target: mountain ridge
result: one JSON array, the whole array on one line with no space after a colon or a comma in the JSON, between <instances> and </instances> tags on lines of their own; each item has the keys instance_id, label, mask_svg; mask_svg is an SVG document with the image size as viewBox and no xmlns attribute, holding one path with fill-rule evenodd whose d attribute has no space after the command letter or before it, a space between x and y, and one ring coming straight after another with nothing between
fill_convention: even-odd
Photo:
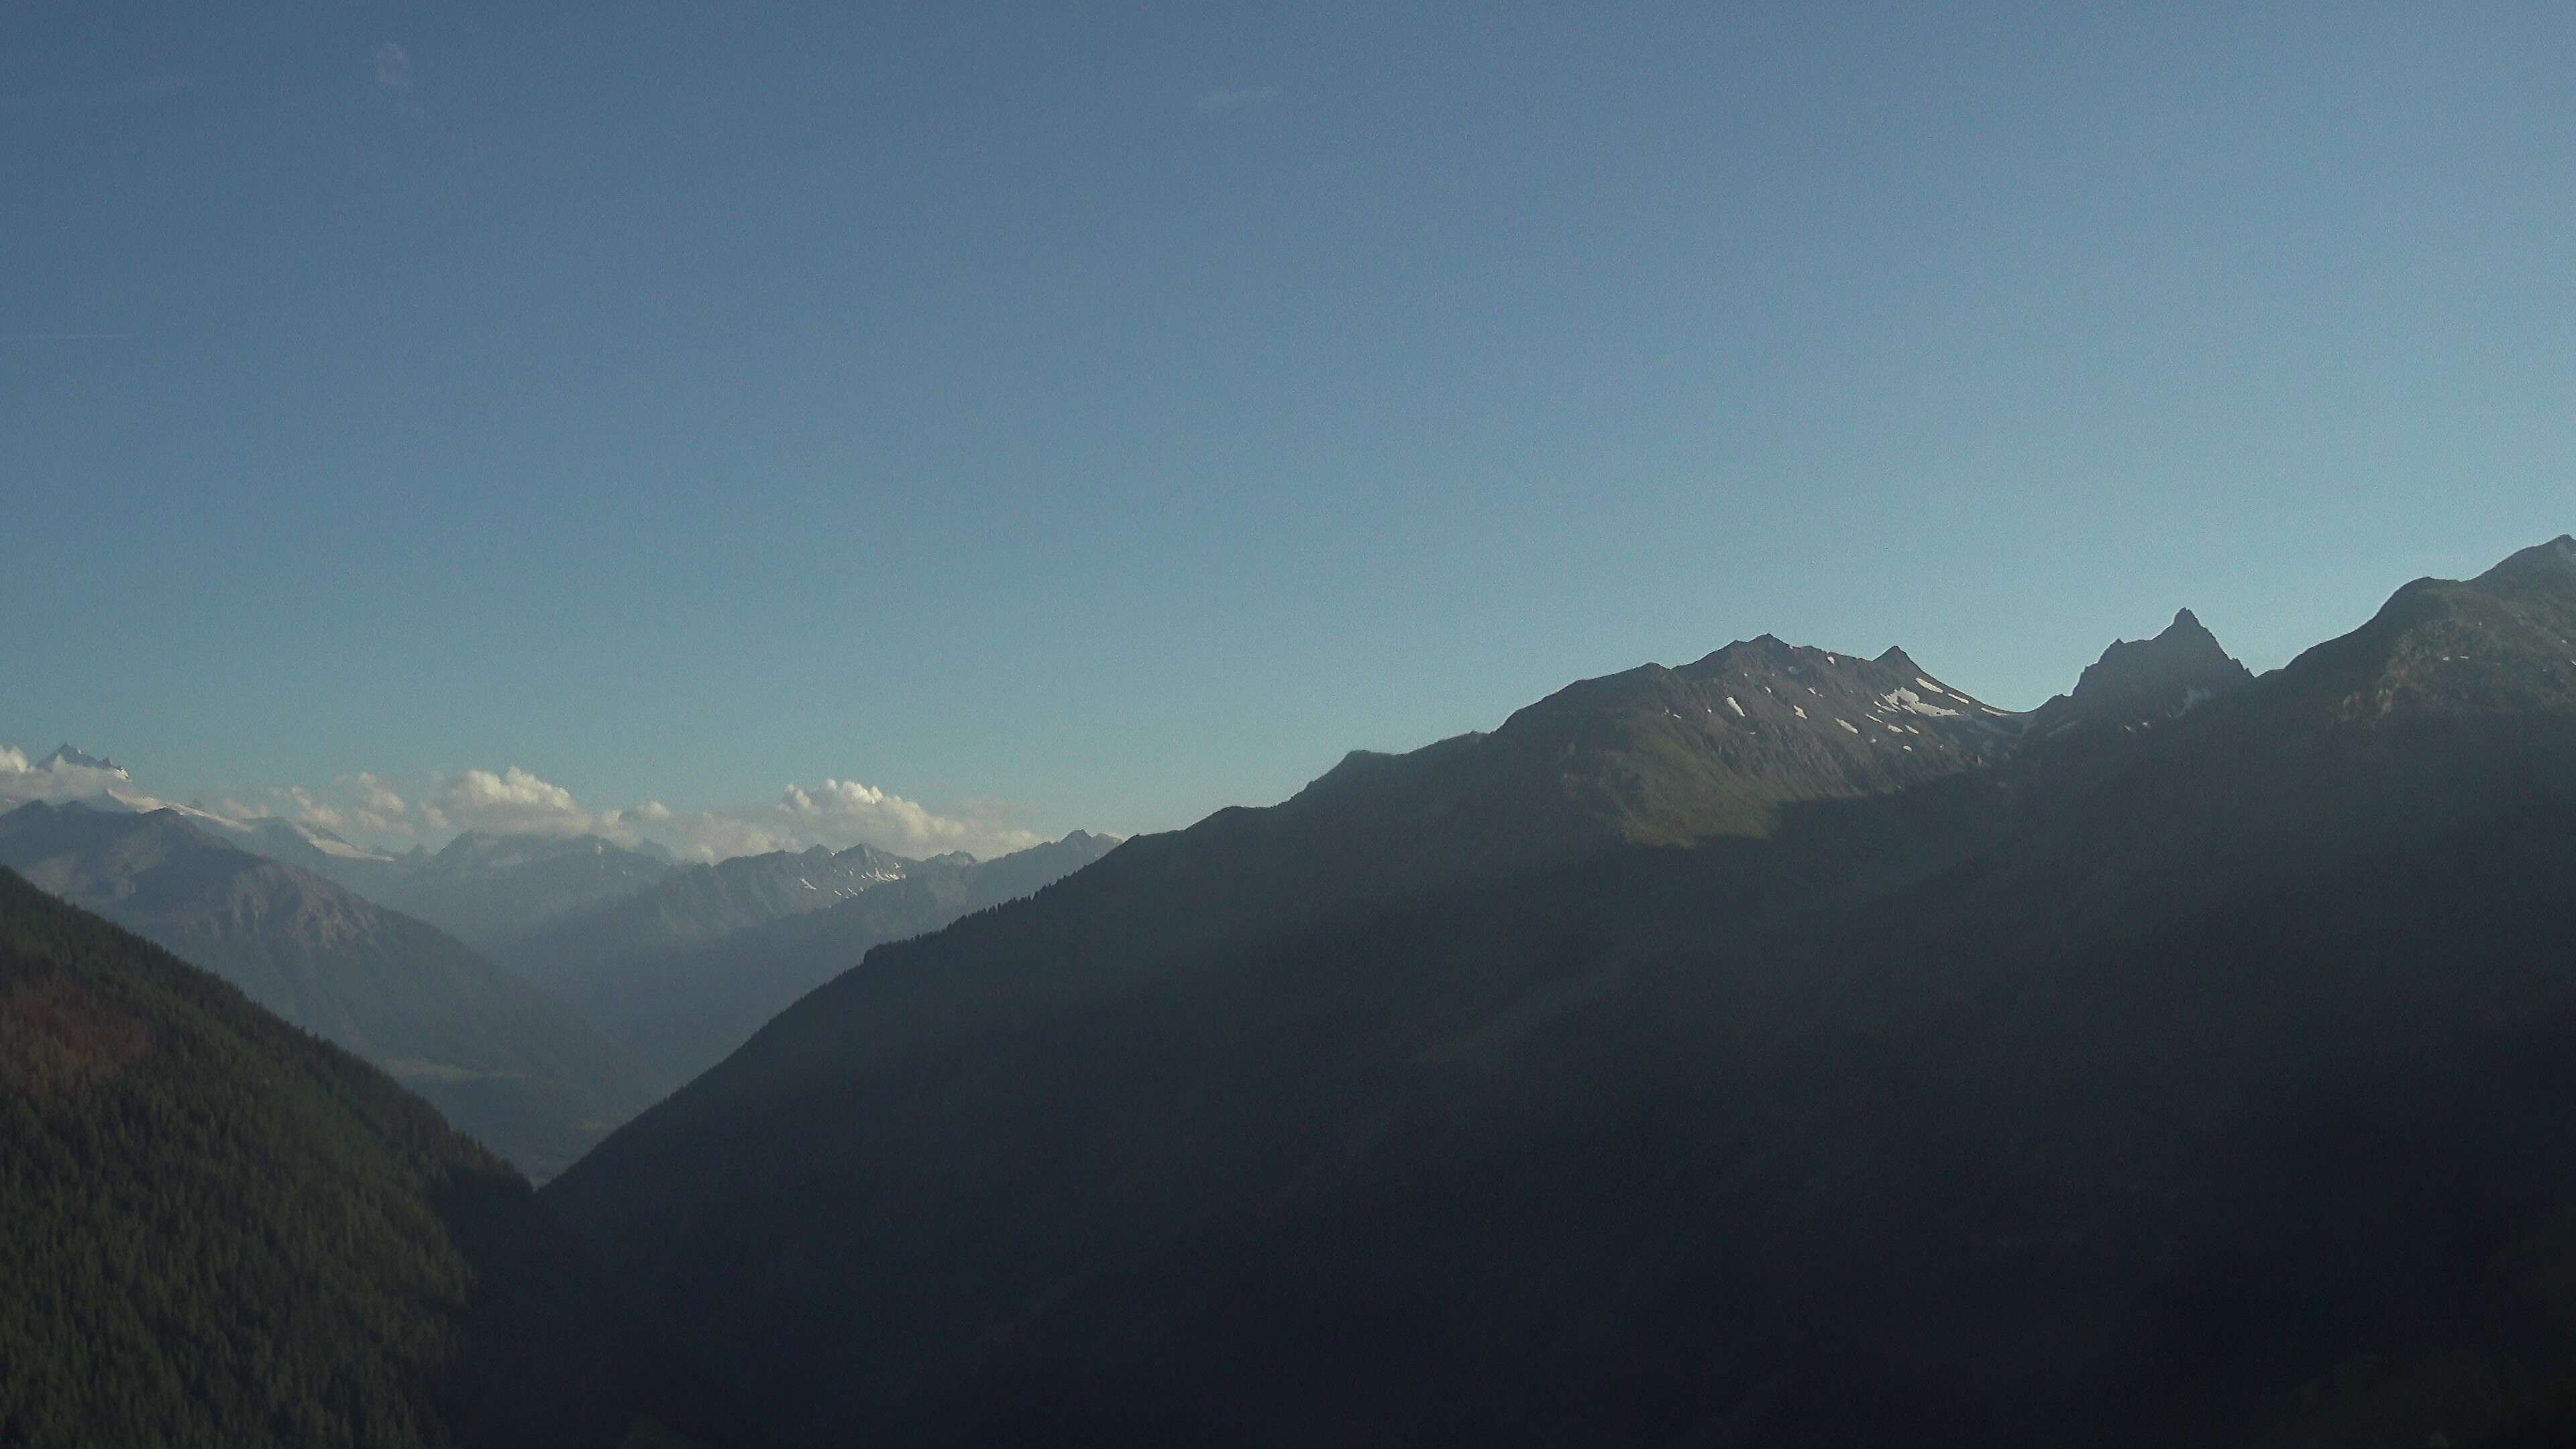
<instances>
[{"instance_id":1,"label":"mountain ridge","mask_svg":"<svg viewBox=\"0 0 2576 1449\"><path fill-rule=\"evenodd\" d=\"M517 1175L375 1069L256 1008L236 988L0 869L0 1278L0 1440L34 1449L105 1443L525 1444L710 1446L744 1442L734 1412L660 1336L642 1327Z\"/></svg>"},{"instance_id":2,"label":"mountain ridge","mask_svg":"<svg viewBox=\"0 0 2576 1449\"><path fill-rule=\"evenodd\" d=\"M386 877L376 892L385 904L437 923L482 950L505 955L512 942L563 917L649 889L673 868L669 856L626 849L596 835L563 836L465 831L428 857Z\"/></svg>"},{"instance_id":3,"label":"mountain ridge","mask_svg":"<svg viewBox=\"0 0 2576 1449\"><path fill-rule=\"evenodd\" d=\"M707 943L790 916L830 907L862 892L901 879L924 864L863 844L836 851L820 844L801 851L782 850L674 868L636 890L554 918L508 942L504 958L539 983L574 981L623 959L660 954Z\"/></svg>"},{"instance_id":4,"label":"mountain ridge","mask_svg":"<svg viewBox=\"0 0 2576 1449\"><path fill-rule=\"evenodd\" d=\"M177 812L116 813L36 802L0 816L0 859L39 887L101 913L231 981L269 1009L392 1070L468 1129L541 1178L569 1163L600 1131L660 1095L660 1081L573 1013L428 924L382 907L301 868L249 853L207 835Z\"/></svg>"},{"instance_id":5,"label":"mountain ridge","mask_svg":"<svg viewBox=\"0 0 2576 1449\"><path fill-rule=\"evenodd\" d=\"M1906 684L1774 642L1745 641L1695 680L1653 667L1568 688L1496 729L1404 757L1355 756L1289 803L1143 838L1030 899L870 953L548 1188L548 1197L794 1439L996 1444L1240 1438L1690 1442L1722 1430L1759 1443L2314 1441L2336 1424L2384 1423L2392 1446L2490 1428L2569 1358L2520 1326L2513 1253L2576 1262L2566 1136L2546 1110L2576 993L2529 952L2575 928L2563 812L2576 806L2576 721L2539 649L2576 596L2546 557L2506 578L2411 593L2321 653L2154 724L2052 745L1998 711L1970 711L1930 674ZM1678 850L1622 837L1650 790L1568 791L1563 759L1657 763L1640 740L1724 753L1710 708L1777 729L1796 798L1729 815L1766 777L1719 777L1722 829ZM1545 850L1475 854L1476 828L1572 798ZM1926 737L1945 744L1938 766L1884 794L1842 793L1856 772ZM2518 690L2419 687L2415 661L2474 638L2471 678L2520 680ZM2347 655L2413 707L2351 711ZM1469 861L1406 873L1444 828ZM1350 860L1395 865L1392 890L1355 885ZM1472 786L1521 785L1495 812Z\"/></svg>"}]
</instances>

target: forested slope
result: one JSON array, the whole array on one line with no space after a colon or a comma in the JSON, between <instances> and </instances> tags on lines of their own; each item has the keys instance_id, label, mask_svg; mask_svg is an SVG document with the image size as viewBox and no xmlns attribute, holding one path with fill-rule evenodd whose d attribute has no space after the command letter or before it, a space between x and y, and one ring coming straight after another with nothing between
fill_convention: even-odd
<instances>
[{"instance_id":1,"label":"forested slope","mask_svg":"<svg viewBox=\"0 0 2576 1449\"><path fill-rule=\"evenodd\" d=\"M377 1070L254 1007L234 988L0 870L0 1392L0 1443L15 1449L107 1445L268 1445L431 1446L734 1443L727 1414L690 1366L630 1316L519 1176Z\"/></svg>"}]
</instances>

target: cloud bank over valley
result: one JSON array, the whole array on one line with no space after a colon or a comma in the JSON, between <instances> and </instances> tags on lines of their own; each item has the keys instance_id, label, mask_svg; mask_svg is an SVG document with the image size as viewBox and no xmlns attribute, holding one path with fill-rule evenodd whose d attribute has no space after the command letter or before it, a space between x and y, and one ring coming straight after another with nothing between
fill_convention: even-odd
<instances>
[{"instance_id":1,"label":"cloud bank over valley","mask_svg":"<svg viewBox=\"0 0 2576 1449\"><path fill-rule=\"evenodd\" d=\"M775 799L687 812L651 799L630 806L595 809L566 788L514 764L498 770L471 768L405 780L364 771L318 785L290 784L252 793L170 800L138 787L127 770L67 748L37 760L22 748L0 744L0 812L32 801L109 803L137 810L168 808L239 826L276 818L362 846L398 853L417 845L435 848L462 832L600 837L627 848L659 846L685 859L705 861L820 845L842 850L861 843L915 858L963 850L984 859L1040 844L1041 837L987 808L949 814L854 779L826 778L817 784L788 783Z\"/></svg>"}]
</instances>

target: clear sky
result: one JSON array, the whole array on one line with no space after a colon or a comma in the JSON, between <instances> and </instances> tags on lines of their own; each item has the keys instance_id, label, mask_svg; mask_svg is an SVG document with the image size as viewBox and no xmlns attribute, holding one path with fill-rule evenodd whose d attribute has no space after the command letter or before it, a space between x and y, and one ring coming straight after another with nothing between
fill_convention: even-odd
<instances>
[{"instance_id":1,"label":"clear sky","mask_svg":"<svg viewBox=\"0 0 2576 1449\"><path fill-rule=\"evenodd\" d=\"M112 753L169 793L329 787L363 771L421 793L515 766L591 807L705 810L853 780L982 828L1141 830L1284 796L1353 747L1404 748L1499 719L1565 682L1766 632L1851 652L1899 644L1959 686L2025 708L2187 604L2258 670L2357 622L2408 577L2470 572L2576 522L2576 6L2551 5L1111 4L107 4L0 11L0 744Z\"/></svg>"}]
</instances>

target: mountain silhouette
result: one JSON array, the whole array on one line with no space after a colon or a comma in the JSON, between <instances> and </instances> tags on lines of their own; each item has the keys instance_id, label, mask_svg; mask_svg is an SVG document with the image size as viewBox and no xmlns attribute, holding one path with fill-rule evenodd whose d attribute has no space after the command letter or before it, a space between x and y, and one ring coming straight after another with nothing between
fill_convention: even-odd
<instances>
[{"instance_id":1,"label":"mountain silhouette","mask_svg":"<svg viewBox=\"0 0 2576 1449\"><path fill-rule=\"evenodd\" d=\"M1895 650L1873 662L1756 639L1679 670L1645 669L1569 687L1496 729L1404 756L1357 756L1289 802L1139 839L1027 899L869 954L557 1180L546 1195L640 1295L790 1442L2171 1443L2457 1443L2507 1424L2576 1354L2559 1324L2576 1321L2576 1129L2562 1110L2576 1005L2564 944L2575 927L2576 546L2557 541L2470 582L2410 584L2364 627L2249 682L2184 619L2163 640L2113 651L2067 699L2117 727L2082 745L1951 691Z\"/></svg>"}]
</instances>

